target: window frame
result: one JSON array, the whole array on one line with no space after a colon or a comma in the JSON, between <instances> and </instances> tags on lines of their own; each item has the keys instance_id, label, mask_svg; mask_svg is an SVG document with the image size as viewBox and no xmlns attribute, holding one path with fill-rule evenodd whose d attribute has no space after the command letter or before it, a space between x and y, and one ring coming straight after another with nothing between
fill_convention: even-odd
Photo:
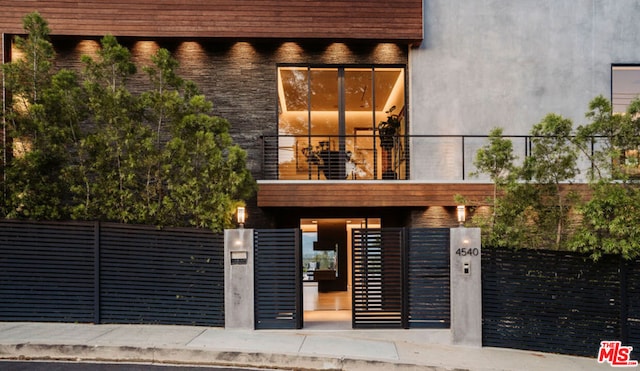
<instances>
[{"instance_id":1,"label":"window frame","mask_svg":"<svg viewBox=\"0 0 640 371\"><path fill-rule=\"evenodd\" d=\"M280 73L281 69L292 68L306 69L308 89L310 89L311 81L310 77L313 69L333 69L337 70L338 100L337 117L338 123L337 131L339 140L338 152L346 152L345 138L351 136L347 131L347 113L345 99L345 76L351 69L370 69L372 76L371 84L375 87L375 70L394 69L402 70L402 99L403 107L402 112L393 112L402 114L401 136L407 136L410 128L408 115L409 109L408 68L407 64L397 63L388 64L366 63L346 63L342 64L330 63L276 63L276 83L277 95L275 104L276 130L279 138L286 135L281 134L283 106L281 95L282 82ZM409 179L408 147L410 143L405 138L404 143L404 164L396 179ZM312 130L312 119L311 98L309 96L307 101L306 134L311 144ZM375 133L380 120L376 110L375 89L372 89L372 107L371 111L372 117L372 124L370 130ZM372 179L383 179L378 175L374 175ZM309 179L313 179L310 172ZM375 147L376 137L373 141ZM359 127L355 129L364 129Z\"/></svg>"}]
</instances>

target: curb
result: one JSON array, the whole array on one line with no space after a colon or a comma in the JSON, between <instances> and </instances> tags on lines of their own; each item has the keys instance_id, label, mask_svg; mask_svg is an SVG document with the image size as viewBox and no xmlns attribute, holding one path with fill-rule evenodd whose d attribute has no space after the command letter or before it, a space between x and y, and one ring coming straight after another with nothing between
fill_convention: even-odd
<instances>
[{"instance_id":1,"label":"curb","mask_svg":"<svg viewBox=\"0 0 640 371\"><path fill-rule=\"evenodd\" d=\"M6 344L0 345L0 359L37 360L78 361L117 362L193 365L200 366L217 366L263 368L273 368L281 370L310 371L371 371L375 370L396 371L416 371L420 370L439 371L465 371L458 368L454 369L443 367L351 358L337 358L325 356L248 352L224 351L189 349L161 348L157 347L143 348L127 346L97 346L61 344L57 345L25 343L23 344Z\"/></svg>"}]
</instances>

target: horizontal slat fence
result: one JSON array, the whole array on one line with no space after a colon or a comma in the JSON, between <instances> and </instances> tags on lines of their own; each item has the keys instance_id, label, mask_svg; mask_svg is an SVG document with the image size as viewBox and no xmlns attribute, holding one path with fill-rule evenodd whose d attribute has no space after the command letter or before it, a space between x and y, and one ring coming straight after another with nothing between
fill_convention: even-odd
<instances>
[{"instance_id":1,"label":"horizontal slat fence","mask_svg":"<svg viewBox=\"0 0 640 371\"><path fill-rule=\"evenodd\" d=\"M161 230L151 227L134 227L110 224L102 227L100 236L100 303L102 323L141 323L224 326L224 283L223 236L205 231L176 229Z\"/></svg>"},{"instance_id":2,"label":"horizontal slat fence","mask_svg":"<svg viewBox=\"0 0 640 371\"><path fill-rule=\"evenodd\" d=\"M602 340L619 340L640 350L638 327L640 315L638 288L640 283L637 266L639 262L627 263L616 257L605 257L595 263L583 255L563 252L528 250L500 250L485 248L483 252L482 262L483 284L483 345L596 357Z\"/></svg>"},{"instance_id":3,"label":"horizontal slat fence","mask_svg":"<svg viewBox=\"0 0 640 371\"><path fill-rule=\"evenodd\" d=\"M0 225L0 320L5 321L91 322L94 317L94 225L85 223L51 223L45 224L23 221L19 222L3 221Z\"/></svg>"},{"instance_id":4,"label":"horizontal slat fence","mask_svg":"<svg viewBox=\"0 0 640 371\"><path fill-rule=\"evenodd\" d=\"M640 260L635 261L626 263L624 272L626 273L625 282L626 290L621 290L627 304L625 308L626 328L623 328L623 334L626 338L627 343L633 346L634 360L640 359Z\"/></svg>"},{"instance_id":5,"label":"horizontal slat fence","mask_svg":"<svg viewBox=\"0 0 640 371\"><path fill-rule=\"evenodd\" d=\"M202 325L224 327L224 290L223 235L207 231L184 228L159 229L151 226L136 226L107 223L54 223L15 221L0 221L0 321L31 321Z\"/></svg>"}]
</instances>

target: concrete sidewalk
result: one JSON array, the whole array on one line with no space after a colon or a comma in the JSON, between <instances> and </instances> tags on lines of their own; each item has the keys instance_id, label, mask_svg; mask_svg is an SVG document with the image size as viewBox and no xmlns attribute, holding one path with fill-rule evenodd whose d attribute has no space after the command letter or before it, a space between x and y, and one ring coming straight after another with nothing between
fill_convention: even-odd
<instances>
[{"instance_id":1,"label":"concrete sidewalk","mask_svg":"<svg viewBox=\"0 0 640 371\"><path fill-rule=\"evenodd\" d=\"M605 364L598 364L595 358L588 358L494 348L470 348L451 345L449 330L268 330L250 331L188 326L136 325L110 325L0 322L0 359L40 359L126 361L181 364L268 367L291 370L471 370L603 370L612 368Z\"/></svg>"}]
</instances>

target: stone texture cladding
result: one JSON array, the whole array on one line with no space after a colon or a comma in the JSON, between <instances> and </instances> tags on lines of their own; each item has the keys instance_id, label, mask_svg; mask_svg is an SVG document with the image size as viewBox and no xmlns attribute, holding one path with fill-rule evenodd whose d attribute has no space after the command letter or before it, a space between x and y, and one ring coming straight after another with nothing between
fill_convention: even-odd
<instances>
[{"instance_id":1,"label":"stone texture cladding","mask_svg":"<svg viewBox=\"0 0 640 371\"><path fill-rule=\"evenodd\" d=\"M159 40L153 41L126 39L120 38L119 42L129 48L137 65L151 65L150 56L160 47L168 49L180 64L179 75L186 79L194 81L214 106L214 114L228 119L231 124L231 133L234 139L248 154L248 166L257 180L262 178L262 148L261 135L277 135L277 66L282 63L319 65L324 64L337 64L346 65L399 64L406 65L408 57L408 46L388 43L374 44L365 43L355 44L310 42L304 43L282 42L247 42L199 40ZM99 46L98 40L67 39L54 39L57 55L57 67L81 70L80 55L94 55ZM146 89L147 80L144 72L141 68L129 84L133 91ZM252 220L249 224L258 223L261 218L249 204Z\"/></svg>"},{"instance_id":2,"label":"stone texture cladding","mask_svg":"<svg viewBox=\"0 0 640 371\"><path fill-rule=\"evenodd\" d=\"M139 65L151 65L150 56L160 47L167 48L180 63L179 75L195 82L214 105L214 113L229 120L233 137L248 153L248 165L257 180L261 177L262 154L261 135L277 135L277 65L281 63L308 64L406 64L408 47L394 44L368 44L350 45L339 43L266 43L203 41L140 41L118 40L131 50L135 62ZM81 70L80 58L81 54L94 55L98 45L97 41L83 41L79 40L55 40L58 59L57 66ZM137 74L130 82L132 91L141 90L146 87L147 81L143 71L139 70Z\"/></svg>"},{"instance_id":3,"label":"stone texture cladding","mask_svg":"<svg viewBox=\"0 0 640 371\"><path fill-rule=\"evenodd\" d=\"M409 225L415 228L451 228L458 227L456 208L452 207L433 206L425 209L412 210ZM470 214L466 216L470 219Z\"/></svg>"}]
</instances>

